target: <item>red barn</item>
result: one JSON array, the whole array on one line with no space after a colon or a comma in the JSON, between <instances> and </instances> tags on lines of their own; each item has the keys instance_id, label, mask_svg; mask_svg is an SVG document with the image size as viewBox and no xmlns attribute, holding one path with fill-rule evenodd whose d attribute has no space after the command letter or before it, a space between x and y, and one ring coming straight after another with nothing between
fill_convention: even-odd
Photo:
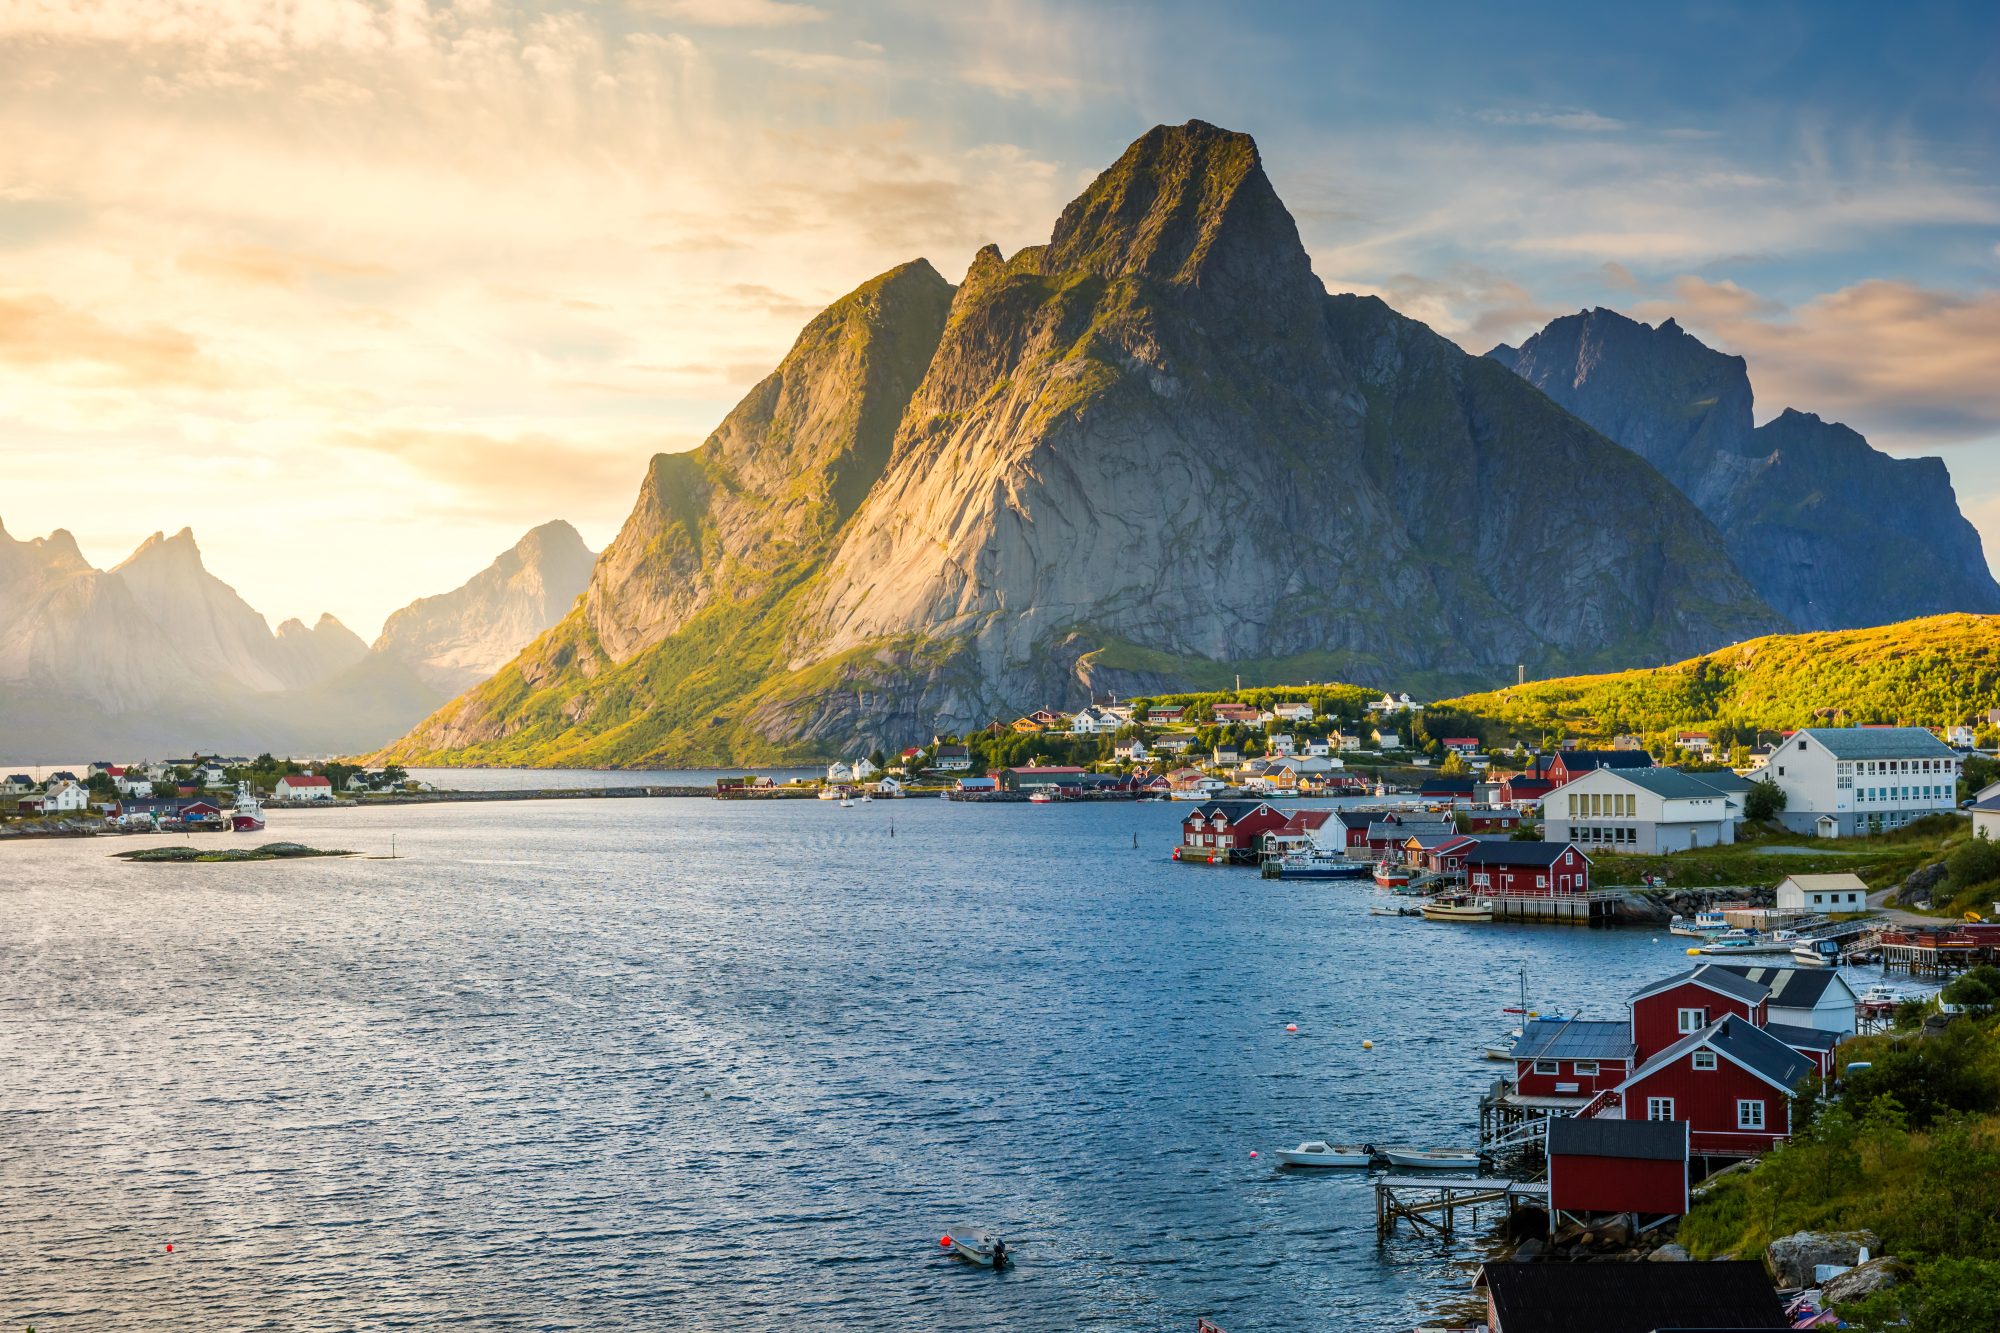
<instances>
[{"instance_id":1,"label":"red barn","mask_svg":"<svg viewBox=\"0 0 2000 1333\"><path fill-rule=\"evenodd\" d=\"M1704 1155L1755 1156L1788 1137L1792 1095L1814 1069L1814 1062L1743 1017L1733 1013L1712 1023L1648 1059L1617 1089L1627 1118L1688 1122L1691 1152Z\"/></svg>"},{"instance_id":2,"label":"red barn","mask_svg":"<svg viewBox=\"0 0 2000 1333\"><path fill-rule=\"evenodd\" d=\"M1768 1023L1768 988L1731 970L1713 965L1702 965L1650 985L1630 996L1631 1035L1641 1062L1723 1017L1734 1014L1761 1028Z\"/></svg>"},{"instance_id":3,"label":"red barn","mask_svg":"<svg viewBox=\"0 0 2000 1333\"><path fill-rule=\"evenodd\" d=\"M1285 827L1288 816L1263 802L1244 800L1216 800L1202 803L1183 818L1183 843L1184 847L1244 854L1245 859L1257 850L1261 836Z\"/></svg>"},{"instance_id":4,"label":"red barn","mask_svg":"<svg viewBox=\"0 0 2000 1333\"><path fill-rule=\"evenodd\" d=\"M1658 1216L1686 1214L1689 1204L1690 1126L1685 1122L1559 1117L1549 1122L1546 1148L1550 1205L1554 1212L1584 1215L1631 1213Z\"/></svg>"},{"instance_id":5,"label":"red barn","mask_svg":"<svg viewBox=\"0 0 2000 1333\"><path fill-rule=\"evenodd\" d=\"M1475 894L1508 897L1549 897L1587 894L1589 859L1570 843L1523 842L1507 841L1482 841L1464 855L1469 887Z\"/></svg>"},{"instance_id":6,"label":"red barn","mask_svg":"<svg viewBox=\"0 0 2000 1333\"><path fill-rule=\"evenodd\" d=\"M1599 1093L1617 1088L1632 1072L1636 1063L1635 1051L1627 1024L1617 1021L1531 1019L1525 1023L1510 1052L1516 1063L1515 1091L1518 1097L1532 1097L1550 1110L1579 1110Z\"/></svg>"}]
</instances>

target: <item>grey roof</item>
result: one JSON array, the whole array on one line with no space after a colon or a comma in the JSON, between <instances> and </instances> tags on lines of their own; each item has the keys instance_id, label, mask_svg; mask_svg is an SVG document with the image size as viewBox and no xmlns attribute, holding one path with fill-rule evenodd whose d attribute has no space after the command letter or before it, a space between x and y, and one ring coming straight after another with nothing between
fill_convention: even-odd
<instances>
[{"instance_id":1,"label":"grey roof","mask_svg":"<svg viewBox=\"0 0 2000 1333\"><path fill-rule=\"evenodd\" d=\"M1485 1264L1478 1280L1488 1289L1498 1325L1511 1333L1639 1333L1665 1329L1782 1330L1791 1326L1760 1260L1698 1262L1615 1264L1517 1262Z\"/></svg>"},{"instance_id":2,"label":"grey roof","mask_svg":"<svg viewBox=\"0 0 2000 1333\"><path fill-rule=\"evenodd\" d=\"M1372 840L1378 838L1404 840L1412 836L1436 836L1455 832L1455 824L1449 821L1397 819L1393 820L1377 820L1369 824L1367 836Z\"/></svg>"},{"instance_id":3,"label":"grey roof","mask_svg":"<svg viewBox=\"0 0 2000 1333\"><path fill-rule=\"evenodd\" d=\"M1749 979L1742 974L1748 970L1713 964L1701 964L1633 992L1629 999L1636 1000L1688 981L1696 981L1710 988L1752 1004L1767 998L1770 993L1767 987Z\"/></svg>"},{"instance_id":4,"label":"grey roof","mask_svg":"<svg viewBox=\"0 0 2000 1333\"><path fill-rule=\"evenodd\" d=\"M1784 1089L1794 1089L1814 1068L1813 1062L1776 1037L1735 1015L1729 1015L1686 1037L1658 1053L1628 1079L1628 1083L1641 1079L1698 1047L1706 1046Z\"/></svg>"},{"instance_id":5,"label":"grey roof","mask_svg":"<svg viewBox=\"0 0 2000 1333\"><path fill-rule=\"evenodd\" d=\"M1467 865L1553 865L1571 845L1567 842L1546 842L1516 841L1509 838L1486 838L1479 841L1479 845L1468 850L1466 858Z\"/></svg>"},{"instance_id":6,"label":"grey roof","mask_svg":"<svg viewBox=\"0 0 2000 1333\"><path fill-rule=\"evenodd\" d=\"M1756 785L1752 780L1725 769L1694 772L1686 774L1710 786L1727 792L1738 793L1746 792Z\"/></svg>"},{"instance_id":7,"label":"grey roof","mask_svg":"<svg viewBox=\"0 0 2000 1333\"><path fill-rule=\"evenodd\" d=\"M1707 780L1705 776L1685 773L1673 768L1656 767L1643 769L1620 770L1615 774L1619 778L1667 799L1721 799L1726 790Z\"/></svg>"},{"instance_id":8,"label":"grey roof","mask_svg":"<svg viewBox=\"0 0 2000 1333\"><path fill-rule=\"evenodd\" d=\"M1822 745L1839 760L1929 757L1957 758L1957 753L1926 729L1916 727L1857 728L1807 728L1796 734Z\"/></svg>"},{"instance_id":9,"label":"grey roof","mask_svg":"<svg viewBox=\"0 0 2000 1333\"><path fill-rule=\"evenodd\" d=\"M1625 771L1653 767L1652 755L1642 750L1564 750L1557 752L1565 767L1573 772L1600 769L1614 769Z\"/></svg>"},{"instance_id":10,"label":"grey roof","mask_svg":"<svg viewBox=\"0 0 2000 1333\"><path fill-rule=\"evenodd\" d=\"M1651 1160L1684 1161L1688 1158L1690 1125L1687 1121L1557 1117L1548 1123L1547 1154Z\"/></svg>"},{"instance_id":11,"label":"grey roof","mask_svg":"<svg viewBox=\"0 0 2000 1333\"><path fill-rule=\"evenodd\" d=\"M1767 989L1773 1006L1809 1009L1817 1005L1830 987L1837 981L1845 984L1835 969L1762 966L1734 964L1708 964L1710 968L1733 973Z\"/></svg>"},{"instance_id":12,"label":"grey roof","mask_svg":"<svg viewBox=\"0 0 2000 1333\"><path fill-rule=\"evenodd\" d=\"M1629 1024L1621 1021L1532 1019L1525 1023L1512 1049L1514 1059L1570 1059L1631 1060L1635 1049Z\"/></svg>"},{"instance_id":13,"label":"grey roof","mask_svg":"<svg viewBox=\"0 0 2000 1333\"><path fill-rule=\"evenodd\" d=\"M1817 1028L1789 1024L1769 1023L1763 1030L1791 1048L1829 1051L1835 1048L1843 1038L1844 1034Z\"/></svg>"},{"instance_id":14,"label":"grey roof","mask_svg":"<svg viewBox=\"0 0 2000 1333\"><path fill-rule=\"evenodd\" d=\"M1231 799L1207 801L1201 804L1188 816L1183 816L1183 823L1188 817L1197 816L1205 820L1220 812L1232 826L1267 803L1258 800Z\"/></svg>"}]
</instances>

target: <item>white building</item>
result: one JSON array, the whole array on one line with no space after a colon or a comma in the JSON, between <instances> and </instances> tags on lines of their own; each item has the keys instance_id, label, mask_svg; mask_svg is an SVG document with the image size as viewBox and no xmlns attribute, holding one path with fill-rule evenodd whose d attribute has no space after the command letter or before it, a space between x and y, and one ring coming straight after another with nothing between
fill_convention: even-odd
<instances>
[{"instance_id":1,"label":"white building","mask_svg":"<svg viewBox=\"0 0 2000 1333\"><path fill-rule=\"evenodd\" d=\"M274 797L279 799L332 801L335 793L330 779L322 775L303 774L281 776L274 785Z\"/></svg>"},{"instance_id":2,"label":"white building","mask_svg":"<svg viewBox=\"0 0 2000 1333\"><path fill-rule=\"evenodd\" d=\"M1597 768L1562 786L1543 799L1546 841L1571 842L1587 849L1601 847L1642 854L1656 854L1733 844L1742 806L1739 791L1672 768L1618 769Z\"/></svg>"},{"instance_id":3,"label":"white building","mask_svg":"<svg viewBox=\"0 0 2000 1333\"><path fill-rule=\"evenodd\" d=\"M1763 774L1786 794L1786 808L1777 817L1792 831L1824 837L1843 837L1896 828L1923 816L1955 809L1960 756L1926 729L1914 727L1810 728L1798 731L1773 750Z\"/></svg>"},{"instance_id":4,"label":"white building","mask_svg":"<svg viewBox=\"0 0 2000 1333\"><path fill-rule=\"evenodd\" d=\"M1857 1030L1856 1014L1857 996L1836 968L1777 967L1712 963L1769 989L1768 1023L1853 1035Z\"/></svg>"},{"instance_id":5,"label":"white building","mask_svg":"<svg viewBox=\"0 0 2000 1333\"><path fill-rule=\"evenodd\" d=\"M970 770L971 764L968 748L963 745L938 742L931 767L940 772L964 772Z\"/></svg>"},{"instance_id":6,"label":"white building","mask_svg":"<svg viewBox=\"0 0 2000 1333\"><path fill-rule=\"evenodd\" d=\"M1328 757L1332 752L1332 748L1328 740L1324 738L1309 738L1305 744L1304 753L1311 757Z\"/></svg>"},{"instance_id":7,"label":"white building","mask_svg":"<svg viewBox=\"0 0 2000 1333\"><path fill-rule=\"evenodd\" d=\"M1385 715L1420 709L1422 705L1414 703L1408 693L1393 694L1385 692L1381 699L1371 706L1374 712Z\"/></svg>"},{"instance_id":8,"label":"white building","mask_svg":"<svg viewBox=\"0 0 2000 1333\"><path fill-rule=\"evenodd\" d=\"M865 781L878 775L880 771L876 765L868 758L864 756L854 761L850 768L852 776L855 781Z\"/></svg>"},{"instance_id":9,"label":"white building","mask_svg":"<svg viewBox=\"0 0 2000 1333\"><path fill-rule=\"evenodd\" d=\"M1677 735L1676 743L1679 748L1693 754L1706 755L1710 753L1712 748L1712 739L1707 733L1689 732L1682 732Z\"/></svg>"},{"instance_id":10,"label":"white building","mask_svg":"<svg viewBox=\"0 0 2000 1333\"><path fill-rule=\"evenodd\" d=\"M826 781L832 783L844 783L852 780L854 775L849 765L841 761L836 761L828 765L826 772Z\"/></svg>"},{"instance_id":11,"label":"white building","mask_svg":"<svg viewBox=\"0 0 2000 1333\"><path fill-rule=\"evenodd\" d=\"M1114 755L1118 760L1137 763L1145 761L1149 756L1147 749L1143 741L1136 736L1117 741L1114 750Z\"/></svg>"},{"instance_id":12,"label":"white building","mask_svg":"<svg viewBox=\"0 0 2000 1333\"><path fill-rule=\"evenodd\" d=\"M1314 715L1312 704L1300 702L1286 702L1276 705L1271 711L1276 719L1289 722L1310 722Z\"/></svg>"},{"instance_id":13,"label":"white building","mask_svg":"<svg viewBox=\"0 0 2000 1333\"><path fill-rule=\"evenodd\" d=\"M1278 734L1271 737L1269 747L1271 753L1280 756L1292 756L1296 751L1296 740L1291 734Z\"/></svg>"},{"instance_id":14,"label":"white building","mask_svg":"<svg viewBox=\"0 0 2000 1333\"><path fill-rule=\"evenodd\" d=\"M1980 803L1974 806L1971 813L1973 832L1975 836L1996 840L2000 840L2000 798Z\"/></svg>"},{"instance_id":15,"label":"white building","mask_svg":"<svg viewBox=\"0 0 2000 1333\"><path fill-rule=\"evenodd\" d=\"M50 786L44 794L42 808L43 813L64 813L85 811L90 803L88 791L75 781L63 781Z\"/></svg>"},{"instance_id":16,"label":"white building","mask_svg":"<svg viewBox=\"0 0 2000 1333\"><path fill-rule=\"evenodd\" d=\"M1401 740L1399 735L1396 731L1390 730L1376 729L1373 734L1374 741L1379 749L1387 750L1401 748Z\"/></svg>"},{"instance_id":17,"label":"white building","mask_svg":"<svg viewBox=\"0 0 2000 1333\"><path fill-rule=\"evenodd\" d=\"M1333 738L1337 748L1342 751L1358 751L1365 747L1366 741L1359 735L1340 732Z\"/></svg>"},{"instance_id":18,"label":"white building","mask_svg":"<svg viewBox=\"0 0 2000 1333\"><path fill-rule=\"evenodd\" d=\"M1949 745L1962 750L1970 750L1976 747L1976 732L1969 725L1959 724L1948 729L1945 738Z\"/></svg>"},{"instance_id":19,"label":"white building","mask_svg":"<svg viewBox=\"0 0 2000 1333\"><path fill-rule=\"evenodd\" d=\"M1120 718L1102 707L1090 706L1079 711L1070 719L1070 730L1072 734L1089 735L1114 733L1126 723Z\"/></svg>"},{"instance_id":20,"label":"white building","mask_svg":"<svg viewBox=\"0 0 2000 1333\"><path fill-rule=\"evenodd\" d=\"M1866 909L1867 886L1858 876L1850 873L1792 875L1781 881L1776 890L1775 905L1779 911L1805 913L1859 912Z\"/></svg>"}]
</instances>

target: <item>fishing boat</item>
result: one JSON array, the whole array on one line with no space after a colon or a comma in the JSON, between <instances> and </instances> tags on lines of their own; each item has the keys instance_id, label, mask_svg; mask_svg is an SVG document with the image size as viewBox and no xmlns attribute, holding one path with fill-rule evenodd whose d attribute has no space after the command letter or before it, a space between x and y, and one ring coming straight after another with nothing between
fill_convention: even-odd
<instances>
[{"instance_id":1,"label":"fishing boat","mask_svg":"<svg viewBox=\"0 0 2000 1333\"><path fill-rule=\"evenodd\" d=\"M817 794L817 799L828 801L842 801L848 799L847 790L844 786L822 786Z\"/></svg>"},{"instance_id":2,"label":"fishing boat","mask_svg":"<svg viewBox=\"0 0 2000 1333\"><path fill-rule=\"evenodd\" d=\"M1054 803L1057 798L1046 790L1039 790L1030 794L1028 798L1030 803L1043 804Z\"/></svg>"},{"instance_id":3,"label":"fishing boat","mask_svg":"<svg viewBox=\"0 0 2000 1333\"><path fill-rule=\"evenodd\" d=\"M1457 1149L1420 1149L1409 1147L1387 1147L1380 1150L1380 1155L1392 1165L1408 1169L1431 1169L1476 1170L1480 1167L1480 1156L1477 1150Z\"/></svg>"},{"instance_id":4,"label":"fishing boat","mask_svg":"<svg viewBox=\"0 0 2000 1333\"><path fill-rule=\"evenodd\" d=\"M1840 959L1840 944L1833 939L1802 939L1792 946L1791 953L1794 960L1805 966L1827 967L1836 966Z\"/></svg>"},{"instance_id":5,"label":"fishing boat","mask_svg":"<svg viewBox=\"0 0 2000 1333\"><path fill-rule=\"evenodd\" d=\"M1423 905L1422 914L1426 920L1470 922L1491 921L1493 916L1493 903L1489 900L1479 900L1466 895L1454 895L1435 899Z\"/></svg>"},{"instance_id":6,"label":"fishing boat","mask_svg":"<svg viewBox=\"0 0 2000 1333\"><path fill-rule=\"evenodd\" d=\"M1373 869L1372 876L1375 883L1379 886L1391 889L1407 885L1413 876L1409 867L1379 863Z\"/></svg>"},{"instance_id":7,"label":"fishing boat","mask_svg":"<svg viewBox=\"0 0 2000 1333\"><path fill-rule=\"evenodd\" d=\"M1012 1254L1004 1239L971 1227L951 1229L942 1238L942 1246L957 1257L978 1265L998 1269L1005 1267L1012 1259Z\"/></svg>"},{"instance_id":8,"label":"fishing boat","mask_svg":"<svg viewBox=\"0 0 2000 1333\"><path fill-rule=\"evenodd\" d=\"M1372 1164L1374 1154L1371 1147L1363 1145L1335 1145L1320 1141L1305 1141L1292 1150L1275 1150L1273 1154L1283 1166L1319 1168L1365 1168Z\"/></svg>"},{"instance_id":9,"label":"fishing boat","mask_svg":"<svg viewBox=\"0 0 2000 1333\"><path fill-rule=\"evenodd\" d=\"M1373 870L1368 863L1323 856L1286 856L1267 861L1267 877L1286 879L1356 879L1369 877Z\"/></svg>"},{"instance_id":10,"label":"fishing boat","mask_svg":"<svg viewBox=\"0 0 2000 1333\"><path fill-rule=\"evenodd\" d=\"M1676 913L1670 923L1669 930L1671 934L1697 938L1702 938L1723 933L1730 928L1721 908L1699 910L1691 919Z\"/></svg>"},{"instance_id":11,"label":"fishing boat","mask_svg":"<svg viewBox=\"0 0 2000 1333\"><path fill-rule=\"evenodd\" d=\"M247 782L240 782L237 789L234 804L230 812L230 828L236 832L258 832L265 830L266 822L261 812L261 806Z\"/></svg>"}]
</instances>

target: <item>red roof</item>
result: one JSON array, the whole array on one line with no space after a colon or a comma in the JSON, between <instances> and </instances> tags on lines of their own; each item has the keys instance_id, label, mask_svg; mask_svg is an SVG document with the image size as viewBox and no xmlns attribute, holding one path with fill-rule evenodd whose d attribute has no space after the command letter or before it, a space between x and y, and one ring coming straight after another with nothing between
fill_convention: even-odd
<instances>
[{"instance_id":1,"label":"red roof","mask_svg":"<svg viewBox=\"0 0 2000 1333\"><path fill-rule=\"evenodd\" d=\"M1007 770L1018 775L1081 775L1087 770L1078 766L1016 766Z\"/></svg>"},{"instance_id":2,"label":"red roof","mask_svg":"<svg viewBox=\"0 0 2000 1333\"><path fill-rule=\"evenodd\" d=\"M1293 811L1282 830L1289 833L1302 833L1321 828L1333 815L1334 811L1321 809L1310 809Z\"/></svg>"},{"instance_id":3,"label":"red roof","mask_svg":"<svg viewBox=\"0 0 2000 1333\"><path fill-rule=\"evenodd\" d=\"M279 780L290 787L310 787L331 786L330 779L322 775L308 775L286 775Z\"/></svg>"},{"instance_id":4,"label":"red roof","mask_svg":"<svg viewBox=\"0 0 2000 1333\"><path fill-rule=\"evenodd\" d=\"M1450 738L1443 738L1441 743L1446 746L1477 746L1478 742L1477 737L1452 737Z\"/></svg>"}]
</instances>

